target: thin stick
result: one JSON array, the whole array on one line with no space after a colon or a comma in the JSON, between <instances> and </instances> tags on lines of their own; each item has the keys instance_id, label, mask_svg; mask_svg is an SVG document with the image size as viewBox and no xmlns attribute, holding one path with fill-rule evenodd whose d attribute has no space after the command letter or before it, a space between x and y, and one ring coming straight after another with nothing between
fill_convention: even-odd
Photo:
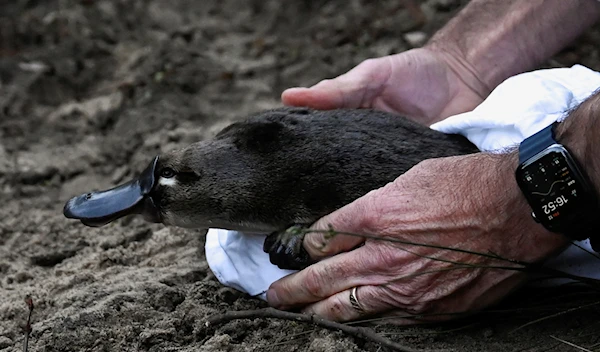
<instances>
[{"instance_id":1,"label":"thin stick","mask_svg":"<svg viewBox=\"0 0 600 352\"><path fill-rule=\"evenodd\" d=\"M411 352L419 351L392 341L376 333L371 329L364 327L355 327L331 321L312 315L283 311L272 308L264 308L264 309L237 311L229 311L223 314L214 315L208 318L205 323L206 327L223 324L233 320L245 319L268 318L279 319L307 323L331 330L338 330L355 337L365 339L396 351Z\"/></svg>"},{"instance_id":2,"label":"thin stick","mask_svg":"<svg viewBox=\"0 0 600 352\"><path fill-rule=\"evenodd\" d=\"M494 259L522 266L521 268L517 267L496 267L499 269L505 269L547 275L551 278L564 278L571 279L597 288L600 284L600 280L571 274L555 269L544 267L537 263L531 263L505 258L493 253L483 253L474 251L431 244L420 243L388 237L384 237L340 231L337 231L331 227L327 230L304 229L299 232L304 234L313 233L322 233L332 237L338 234L358 237L362 237L373 240L385 241L395 243L413 246L437 249L480 256L486 258ZM403 248L398 248L420 257L437 261L483 268L495 268L491 266L481 266L437 258L425 255L421 255Z\"/></svg>"},{"instance_id":3,"label":"thin stick","mask_svg":"<svg viewBox=\"0 0 600 352\"><path fill-rule=\"evenodd\" d=\"M308 338L308 337L302 335L307 335L317 331L314 329L311 330L303 331L298 333L292 334L293 335L278 338L276 343L272 344L272 346L274 346L283 345L293 341L297 341ZM285 337L286 338L288 339L284 341Z\"/></svg>"},{"instance_id":4,"label":"thin stick","mask_svg":"<svg viewBox=\"0 0 600 352\"><path fill-rule=\"evenodd\" d=\"M30 336L30 334L32 330L31 324L31 320L32 314L34 307L33 301L31 297L26 297L25 302L29 308L28 319L27 317L27 322L24 328L25 335L23 347L23 352L28 352L28 344Z\"/></svg>"},{"instance_id":5,"label":"thin stick","mask_svg":"<svg viewBox=\"0 0 600 352\"><path fill-rule=\"evenodd\" d=\"M593 352L593 351L577 345L568 341L561 339L552 335L550 335L550 337L562 343L583 351L588 352Z\"/></svg>"},{"instance_id":6,"label":"thin stick","mask_svg":"<svg viewBox=\"0 0 600 352\"><path fill-rule=\"evenodd\" d=\"M383 237L375 235L351 233L352 232L339 231L332 228L327 230L305 229L300 232L305 234L314 233L323 233L330 237L340 234L343 235L359 237L363 237L368 239L401 244L419 247L439 249L455 252L475 255L487 258L496 259L498 260L520 265L525 266L531 265L531 263L524 262L516 260L501 257L492 253L483 253L464 249L448 247L440 245L421 243L404 240L387 236ZM431 259L436 260L436 258L428 258Z\"/></svg>"},{"instance_id":7,"label":"thin stick","mask_svg":"<svg viewBox=\"0 0 600 352\"><path fill-rule=\"evenodd\" d=\"M600 301L598 301L593 303L576 307L554 314L538 319L535 320L522 325L510 331L509 334L511 334L526 327L546 320L559 316L575 311L585 308L595 306L600 304Z\"/></svg>"}]
</instances>

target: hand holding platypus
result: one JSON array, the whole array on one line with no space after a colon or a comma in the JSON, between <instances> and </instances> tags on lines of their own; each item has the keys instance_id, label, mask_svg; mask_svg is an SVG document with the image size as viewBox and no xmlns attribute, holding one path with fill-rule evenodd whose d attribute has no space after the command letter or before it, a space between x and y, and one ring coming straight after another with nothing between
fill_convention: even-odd
<instances>
[{"instance_id":1,"label":"hand holding platypus","mask_svg":"<svg viewBox=\"0 0 600 352\"><path fill-rule=\"evenodd\" d=\"M88 226L102 226L125 215L141 214L149 221L190 228L220 228L259 233L271 233L265 244L265 251L269 252L272 262L283 268L302 269L312 262L302 247L302 235L285 230L293 225L307 227L323 216L388 183L421 161L432 158L477 152L476 148L462 136L444 134L391 114L369 110L347 110L319 111L302 108L284 108L261 113L227 127L212 140L200 142L155 158L135 180L107 191L88 193L69 200L65 206L65 216L78 219Z\"/></svg>"},{"instance_id":2,"label":"hand holding platypus","mask_svg":"<svg viewBox=\"0 0 600 352\"><path fill-rule=\"evenodd\" d=\"M291 225L321 230L334 230L471 250L482 250L523 259L537 260L542 252L546 254L557 244L547 240L535 252L526 246L513 246L524 236L542 236L539 230L532 229L525 202L513 202L521 195L513 185L512 165L501 156L476 153L476 148L462 136L443 134L395 115L369 110L345 110L319 111L302 108L284 108L260 113L226 128L214 138L155 157L138 178L111 190L85 194L70 200L65 206L65 215L91 226L103 225L128 214L141 214L148 220L174 226L207 228L211 227L270 234L264 243L272 263L284 268L301 269L311 264L309 268L274 283L267 293L269 303L279 308L310 304L304 310L337 320L352 320L371 312L385 311L400 307L415 313L450 310L456 303L473 310L496 300L521 280L514 272L471 269L451 270L452 264L426 259L429 255L472 264L489 265L489 259L462 253L438 251L434 248L403 246L390 242L343 235L328 237L322 234L288 231ZM338 303L348 298L348 290L360 285L361 310ZM458 289L467 290L458 303L447 299ZM510 232L503 241L498 241L498 230ZM491 292L482 296L481 287ZM416 273L437 272L412 277ZM443 304L436 301L442 297L446 298Z\"/></svg>"}]
</instances>

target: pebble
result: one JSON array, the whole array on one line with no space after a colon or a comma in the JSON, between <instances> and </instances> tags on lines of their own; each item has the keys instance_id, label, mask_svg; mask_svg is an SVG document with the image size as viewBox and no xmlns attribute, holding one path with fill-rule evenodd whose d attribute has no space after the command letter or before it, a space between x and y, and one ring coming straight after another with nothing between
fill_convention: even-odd
<instances>
[{"instance_id":1,"label":"pebble","mask_svg":"<svg viewBox=\"0 0 600 352\"><path fill-rule=\"evenodd\" d=\"M13 341L9 338L5 336L0 336L0 349L3 349L9 347L13 345Z\"/></svg>"},{"instance_id":2,"label":"pebble","mask_svg":"<svg viewBox=\"0 0 600 352\"><path fill-rule=\"evenodd\" d=\"M421 31L416 31L412 32L408 32L404 34L404 38L408 44L412 47L420 47L425 44L428 39L428 37L426 33Z\"/></svg>"},{"instance_id":3,"label":"pebble","mask_svg":"<svg viewBox=\"0 0 600 352\"><path fill-rule=\"evenodd\" d=\"M218 290L216 295L222 303L223 302L229 304L231 304L237 300L241 295L242 294L238 291L227 287L224 287Z\"/></svg>"},{"instance_id":4,"label":"pebble","mask_svg":"<svg viewBox=\"0 0 600 352\"><path fill-rule=\"evenodd\" d=\"M218 350L224 351L229 350L231 343L231 336L225 334L220 335L216 335L212 337L205 342L203 346L201 346L200 351L220 351Z\"/></svg>"},{"instance_id":5,"label":"pebble","mask_svg":"<svg viewBox=\"0 0 600 352\"><path fill-rule=\"evenodd\" d=\"M22 272L17 273L14 278L17 283L22 283L30 280L33 279L33 276L27 272L22 271Z\"/></svg>"}]
</instances>

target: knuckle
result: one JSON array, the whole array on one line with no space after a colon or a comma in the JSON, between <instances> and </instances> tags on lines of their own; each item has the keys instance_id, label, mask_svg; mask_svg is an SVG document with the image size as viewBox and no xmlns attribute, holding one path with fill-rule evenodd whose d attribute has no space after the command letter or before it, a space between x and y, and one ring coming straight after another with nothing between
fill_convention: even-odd
<instances>
[{"instance_id":1,"label":"knuckle","mask_svg":"<svg viewBox=\"0 0 600 352\"><path fill-rule=\"evenodd\" d=\"M360 243L364 241L362 236L349 235L343 234L338 234L329 241L325 250L323 251L329 256L333 255L350 250L355 247Z\"/></svg>"},{"instance_id":2,"label":"knuckle","mask_svg":"<svg viewBox=\"0 0 600 352\"><path fill-rule=\"evenodd\" d=\"M277 294L278 297L290 297L290 291L289 286L285 284L285 281L283 281L279 280L274 282L270 285L269 290L274 290Z\"/></svg>"},{"instance_id":3,"label":"knuckle","mask_svg":"<svg viewBox=\"0 0 600 352\"><path fill-rule=\"evenodd\" d=\"M312 232L307 234L304 239L304 247L313 259L318 259L335 254L336 247L335 243L340 235L335 233L336 225L326 220L319 220L313 227L313 229L328 229L330 228L334 230L332 233L326 232Z\"/></svg>"},{"instance_id":4,"label":"knuckle","mask_svg":"<svg viewBox=\"0 0 600 352\"><path fill-rule=\"evenodd\" d=\"M380 245L375 247L374 255L370 258L377 263L379 267L385 268L389 268L393 270L397 268L394 267L399 264L404 265L404 261L399 261L398 257L402 255L402 252L396 247L390 244L382 243Z\"/></svg>"},{"instance_id":5,"label":"knuckle","mask_svg":"<svg viewBox=\"0 0 600 352\"><path fill-rule=\"evenodd\" d=\"M358 262L361 264L363 268L368 268L369 272L379 277L379 280L388 280L383 278L397 277L398 273L404 272L407 264L404 252L391 244L385 243L382 241L371 241L367 243L369 254L362 257Z\"/></svg>"},{"instance_id":6,"label":"knuckle","mask_svg":"<svg viewBox=\"0 0 600 352\"><path fill-rule=\"evenodd\" d=\"M312 232L307 234L304 239L304 246L311 256L321 257L327 254L327 241L323 233Z\"/></svg>"},{"instance_id":7,"label":"knuckle","mask_svg":"<svg viewBox=\"0 0 600 352\"><path fill-rule=\"evenodd\" d=\"M305 274L304 287L306 293L312 297L322 299L325 295L324 288L325 290L324 282L321 271L315 268L319 267L314 265L303 270L307 273Z\"/></svg>"},{"instance_id":8,"label":"knuckle","mask_svg":"<svg viewBox=\"0 0 600 352\"><path fill-rule=\"evenodd\" d=\"M308 233L304 240L305 248L313 258L317 259L330 256L352 248L358 243L362 241L360 236L356 236L353 234L360 235L360 228L355 227L356 219L360 219L361 213L357 213L356 208L350 207L341 209L318 221L312 227L312 229L321 229L324 231Z\"/></svg>"},{"instance_id":9,"label":"knuckle","mask_svg":"<svg viewBox=\"0 0 600 352\"><path fill-rule=\"evenodd\" d=\"M363 201L356 205L360 209L357 209L357 213L361 214L358 230L363 231L367 233L374 234L379 232L381 220L381 215L383 210L375 195L374 190L365 195Z\"/></svg>"},{"instance_id":10,"label":"knuckle","mask_svg":"<svg viewBox=\"0 0 600 352\"><path fill-rule=\"evenodd\" d=\"M333 84L335 84L335 80L333 79L325 79L320 81L315 85L312 87L315 88L327 87Z\"/></svg>"}]
</instances>

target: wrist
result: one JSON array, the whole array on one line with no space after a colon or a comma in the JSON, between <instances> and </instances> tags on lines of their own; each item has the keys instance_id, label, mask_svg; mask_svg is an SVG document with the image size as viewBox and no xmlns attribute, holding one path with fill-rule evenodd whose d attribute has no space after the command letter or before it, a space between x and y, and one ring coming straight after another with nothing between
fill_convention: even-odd
<instances>
[{"instance_id":1,"label":"wrist","mask_svg":"<svg viewBox=\"0 0 600 352\"><path fill-rule=\"evenodd\" d=\"M570 243L570 239L567 237L548 230L534 219L532 215L532 209L518 185L515 176L515 171L519 165L519 160L518 149L509 153L500 155L499 172L505 182L503 186L510 200L510 208L514 215L513 224L514 234L523 246L524 256L531 262L543 260L562 251Z\"/></svg>"},{"instance_id":2,"label":"wrist","mask_svg":"<svg viewBox=\"0 0 600 352\"><path fill-rule=\"evenodd\" d=\"M513 259L530 262L538 262L546 259L562 251L570 241L567 237L550 231L540 224L536 222L532 216L532 210L525 198L516 181L515 172L519 164L519 158L517 150L506 154L482 154L486 158L484 170L488 177L482 177L482 181L490 177L482 186L481 201L495 204L493 208L492 215L496 217L488 220L492 226L497 227L496 232L501 233L506 244L510 248L504 253L511 253ZM496 220L500 222L493 225ZM481 204L482 208L486 205Z\"/></svg>"},{"instance_id":3,"label":"wrist","mask_svg":"<svg viewBox=\"0 0 600 352\"><path fill-rule=\"evenodd\" d=\"M596 117L600 112L600 93L597 93L585 101L572 111L566 119L555 128L556 139L568 149L588 177L597 198L600 196L598 192L600 189L600 161L598 157L600 150L599 133L600 135L600 120Z\"/></svg>"},{"instance_id":4,"label":"wrist","mask_svg":"<svg viewBox=\"0 0 600 352\"><path fill-rule=\"evenodd\" d=\"M482 102L491 92L495 87L487 84L483 79L476 67L469 62L463 53L450 42L440 42L433 40L423 47L444 62L448 68L458 81L459 89L464 89L469 90L479 96Z\"/></svg>"},{"instance_id":5,"label":"wrist","mask_svg":"<svg viewBox=\"0 0 600 352\"><path fill-rule=\"evenodd\" d=\"M519 147L520 166L516 170L516 181L532 208L535 218L548 230L562 234L574 240L580 240L591 238L596 242L599 223L597 219L598 199L598 181L597 162L594 157L598 130L594 116L598 105L598 97L594 96L576 108L562 124L549 126L524 140Z\"/></svg>"}]
</instances>

